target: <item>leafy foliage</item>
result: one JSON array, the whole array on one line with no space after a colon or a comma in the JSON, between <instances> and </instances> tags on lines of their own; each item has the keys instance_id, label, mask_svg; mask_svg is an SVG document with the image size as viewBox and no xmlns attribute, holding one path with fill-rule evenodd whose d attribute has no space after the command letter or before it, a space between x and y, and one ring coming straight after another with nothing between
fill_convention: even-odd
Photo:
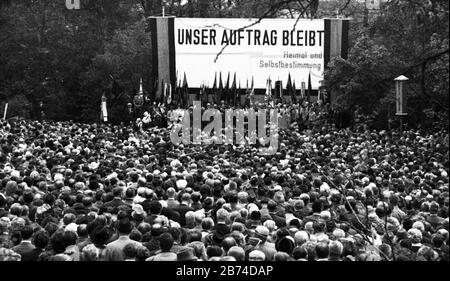
<instances>
[{"instance_id":1,"label":"leafy foliage","mask_svg":"<svg viewBox=\"0 0 450 281\"><path fill-rule=\"evenodd\" d=\"M357 107L361 107L364 112L377 114L376 118L386 127L388 117L393 118L393 108L395 100L394 78L402 74L410 78L406 88L408 112L408 120L412 124L418 124L424 126L432 126L434 121L444 125L449 113L448 75L449 71L448 52L448 2L440 1L399 1L389 1L382 9L379 15L367 24L361 24L352 32L358 34L353 43L347 60L337 59L331 62L325 74L327 85L337 97L335 106L337 110L353 110Z\"/></svg>"},{"instance_id":2,"label":"leafy foliage","mask_svg":"<svg viewBox=\"0 0 450 281\"><path fill-rule=\"evenodd\" d=\"M147 16L161 15L163 6L166 14L181 17L316 17L331 17L337 14L352 18L349 35L351 44L348 59L336 59L331 61L325 74L327 86L336 99L335 108L339 111L352 110L357 107L368 113L375 113L381 124L387 124L387 117L393 114L394 96L394 78L402 73L410 78L407 87L409 118L412 123L419 121L425 126L444 121L448 115L449 96L448 32L448 1L413 1L399 0L387 1L378 15L370 15L367 23L363 4L355 0L322 1L310 0L291 1L283 0L114 0L82 1L83 9L79 11L68 11L63 1L47 0L10 0L0 2L0 101L10 103L10 116L16 114L33 118L39 117L39 102L43 102L47 118L59 120L98 121L101 95L106 94L112 115L118 122L126 111L126 106L139 86L139 79L143 77L144 89L151 91L153 84L149 79L151 71L151 44L145 21ZM116 89L112 90L113 78L116 82Z\"/></svg>"}]
</instances>

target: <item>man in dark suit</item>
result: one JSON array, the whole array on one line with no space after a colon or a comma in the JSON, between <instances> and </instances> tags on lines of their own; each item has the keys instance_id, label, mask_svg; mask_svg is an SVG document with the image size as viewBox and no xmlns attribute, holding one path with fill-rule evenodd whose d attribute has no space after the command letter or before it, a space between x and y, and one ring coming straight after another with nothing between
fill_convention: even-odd
<instances>
[{"instance_id":1,"label":"man in dark suit","mask_svg":"<svg viewBox=\"0 0 450 281\"><path fill-rule=\"evenodd\" d=\"M33 251L35 248L31 241L31 238L33 234L33 230L32 226L28 225L26 225L21 228L20 232L22 237L22 242L12 248L13 251L21 255L21 260L23 261L27 261L31 260L33 255Z\"/></svg>"},{"instance_id":2,"label":"man in dark suit","mask_svg":"<svg viewBox=\"0 0 450 281\"><path fill-rule=\"evenodd\" d=\"M313 214L304 218L304 221L305 223L309 221L316 222L320 220L321 220L320 213L321 213L323 209L323 205L321 201L317 200L312 204L312 208Z\"/></svg>"},{"instance_id":3,"label":"man in dark suit","mask_svg":"<svg viewBox=\"0 0 450 281\"><path fill-rule=\"evenodd\" d=\"M193 211L193 208L190 207L190 201L191 197L189 193L184 193L181 198L181 203L173 209L175 211L179 213L180 217L180 224L181 226L185 226L186 225L185 214L189 211Z\"/></svg>"},{"instance_id":4,"label":"man in dark suit","mask_svg":"<svg viewBox=\"0 0 450 281\"><path fill-rule=\"evenodd\" d=\"M114 211L117 210L118 210L120 206L124 205L126 206L130 206L122 200L122 189L119 187L117 187L113 189L113 196L114 196L113 200L110 201L105 203L104 206L104 207L113 209L113 213L118 213Z\"/></svg>"},{"instance_id":5,"label":"man in dark suit","mask_svg":"<svg viewBox=\"0 0 450 281\"><path fill-rule=\"evenodd\" d=\"M143 208L148 214L144 221L152 225L157 217L160 215L163 210L163 208L160 202L156 200L145 199L147 200L143 202L140 204L145 203L143 206Z\"/></svg>"},{"instance_id":6,"label":"man in dark suit","mask_svg":"<svg viewBox=\"0 0 450 281\"><path fill-rule=\"evenodd\" d=\"M35 233L34 232L32 241L35 247L31 252L30 254L25 256L25 260L28 261L37 261L39 257L40 254L44 252L49 242L50 238L46 232L44 231L39 231Z\"/></svg>"},{"instance_id":7,"label":"man in dark suit","mask_svg":"<svg viewBox=\"0 0 450 281\"><path fill-rule=\"evenodd\" d=\"M270 216L277 226L277 227L281 228L286 226L286 222L285 218L278 215L277 210L277 203L271 199L268 203L268 208L267 206L269 213Z\"/></svg>"},{"instance_id":8,"label":"man in dark suit","mask_svg":"<svg viewBox=\"0 0 450 281\"><path fill-rule=\"evenodd\" d=\"M143 197L146 199L140 203L138 204L142 205L144 211L148 213L149 215L151 209L153 205L154 207L154 203L151 203L155 200L153 199L154 195L154 192L150 189L146 189L144 192ZM158 216L159 214L160 210L157 214Z\"/></svg>"}]
</instances>

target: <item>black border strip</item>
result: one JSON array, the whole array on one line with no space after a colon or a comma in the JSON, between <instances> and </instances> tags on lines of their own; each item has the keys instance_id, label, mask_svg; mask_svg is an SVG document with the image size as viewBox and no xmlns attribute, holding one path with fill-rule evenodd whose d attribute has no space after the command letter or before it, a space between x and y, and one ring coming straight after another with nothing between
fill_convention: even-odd
<instances>
[{"instance_id":1,"label":"black border strip","mask_svg":"<svg viewBox=\"0 0 450 281\"><path fill-rule=\"evenodd\" d=\"M342 20L341 42L341 56L343 59L347 59L348 55L349 41L348 35L349 37L349 20Z\"/></svg>"},{"instance_id":2,"label":"black border strip","mask_svg":"<svg viewBox=\"0 0 450 281\"><path fill-rule=\"evenodd\" d=\"M163 273L166 280L209 280L218 281L241 280L248 281L255 280L259 281L266 280L290 280L294 276L300 276L304 279L317 279L317 273L320 273L321 279L338 281L343 280L362 280L357 273L362 272L373 272L374 267L377 267L379 272L388 272L392 280L436 280L442 277L442 273L448 265L448 262L420 262L421 270L411 270L412 263L399 261L393 262L336 262L330 261L326 263L326 271L324 263L318 262L309 262L303 263L304 267L300 268L297 262L209 262L203 261L201 262L79 262L58 263L55 269L55 262L16 262L6 263L10 272L19 272L23 278L33 280L36 276L36 272L53 272L57 274L47 274L46 281L61 280L61 276L66 276L69 271L76 280L86 278L87 274L94 280L123 280L142 279L143 273L150 272ZM209 269L209 277L197 275L177 275L180 270L195 268ZM244 267L257 269L257 274L241 274ZM273 266L272 271L268 272L268 266ZM235 266L240 266L240 274L237 274L238 270ZM341 274L347 272L353 272L353 274ZM23 270L25 265L29 270ZM251 273L251 270L246 270L247 273ZM232 271L228 271L231 266Z\"/></svg>"},{"instance_id":3,"label":"black border strip","mask_svg":"<svg viewBox=\"0 0 450 281\"><path fill-rule=\"evenodd\" d=\"M175 34L175 28L174 24L175 18L174 17L170 18L169 17L168 24L168 37L169 43L168 41L169 47L169 63L170 79L172 84L172 88L175 89L176 83L175 79L176 75L176 58L175 41L175 37L174 32Z\"/></svg>"},{"instance_id":4,"label":"black border strip","mask_svg":"<svg viewBox=\"0 0 450 281\"><path fill-rule=\"evenodd\" d=\"M159 67L158 58L158 43L157 38L158 40L157 25L157 19L155 18L150 18L148 21L150 33L151 33L151 38L152 58L152 79L153 83L152 87L158 86L157 85L156 83L155 83L158 78L158 71ZM155 89L152 89L153 93Z\"/></svg>"},{"instance_id":5,"label":"black border strip","mask_svg":"<svg viewBox=\"0 0 450 281\"><path fill-rule=\"evenodd\" d=\"M330 54L331 42L330 44L331 38L331 20L329 19L325 19L324 22L324 58L325 68L327 68L327 66L330 60Z\"/></svg>"}]
</instances>

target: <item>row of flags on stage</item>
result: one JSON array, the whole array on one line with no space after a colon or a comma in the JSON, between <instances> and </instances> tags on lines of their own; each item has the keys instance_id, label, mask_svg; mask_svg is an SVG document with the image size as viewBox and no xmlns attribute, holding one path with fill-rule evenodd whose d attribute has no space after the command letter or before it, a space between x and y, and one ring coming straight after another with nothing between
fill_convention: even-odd
<instances>
[{"instance_id":1,"label":"row of flags on stage","mask_svg":"<svg viewBox=\"0 0 450 281\"><path fill-rule=\"evenodd\" d=\"M255 93L254 82L253 76L250 83L247 78L245 89L242 88L241 81L237 82L236 73L232 76L229 71L224 84L221 71L219 74L215 73L214 80L212 87L203 83L200 88L196 93L196 100L201 101L203 106L207 103L221 104L222 100L226 104L234 106L240 106L242 102L242 97L245 97L243 102L248 105L252 105ZM193 92L189 87L186 75L184 72L182 79L178 79L178 73L174 84L163 80L159 86L155 83L157 87L152 91L154 97L144 97L142 77L140 80L139 90L133 101L134 105L144 103L147 98L151 101L158 103L169 105L174 104L181 107L189 107L189 94ZM309 101L312 93L311 74L309 74L307 88L305 82L301 82L300 93L298 97L295 82L293 82L289 73L285 91L283 88L282 81L275 81L275 88L273 88L273 80L269 77L266 82L265 100L273 105L276 102L281 102L285 94L291 98L291 102L295 104L305 100ZM111 76L113 83L111 91L111 101L109 107L114 106L125 92L123 88ZM104 96L101 103L101 119L106 122L108 119L107 104L106 106L107 98ZM159 99L155 97L156 88L161 89L161 94ZM323 101L324 97L319 90L319 95L318 99Z\"/></svg>"},{"instance_id":2,"label":"row of flags on stage","mask_svg":"<svg viewBox=\"0 0 450 281\"><path fill-rule=\"evenodd\" d=\"M198 100L205 104L209 102L219 104L223 101L228 104L236 105L240 105L242 96L247 95L249 96L254 95L254 86L253 79L252 80L250 89L247 80L246 90L242 89L241 83L237 84L236 75L235 73L231 82L229 73L225 85L224 85L221 72L219 75L219 79L217 81L217 72L216 74L212 88L204 84L200 85L200 89L196 94L196 100ZM182 79L177 80L175 84L175 91L172 86L171 83L162 81L161 90L162 88L161 102L167 105L172 104L176 104L183 107L189 105L189 94L190 92L185 72Z\"/></svg>"},{"instance_id":3,"label":"row of flags on stage","mask_svg":"<svg viewBox=\"0 0 450 281\"><path fill-rule=\"evenodd\" d=\"M235 106L240 105L242 101L242 96L244 96L246 101L251 101L255 94L254 81L252 77L250 86L247 78L246 88L242 89L240 80L237 85L236 73L234 73L232 80L229 72L224 84L221 71L219 75L215 74L213 85L210 87L204 84L200 85L200 89L196 93L196 99L205 104L209 102L219 104L223 101L227 104ZM311 73L308 77L308 85L306 89L306 82L301 82L300 96L297 95L297 91L295 81L293 83L289 73L285 92L281 81L275 81L275 90L273 87L273 82L270 77L266 81L265 100L269 102L282 101L286 92L294 104L304 100L310 101L312 92ZM185 72L182 79L178 80L178 74L175 86L175 91L170 83L162 81L162 101L166 104L176 104L182 106L189 106L189 94L190 92ZM319 93L318 100L325 98Z\"/></svg>"},{"instance_id":4,"label":"row of flags on stage","mask_svg":"<svg viewBox=\"0 0 450 281\"><path fill-rule=\"evenodd\" d=\"M289 73L286 88L287 95L291 98L292 103L296 104L304 100L310 101L312 92L311 74L309 74L308 79L308 87L306 90L306 83L301 81L300 96L298 98L295 82L291 80L291 76ZM272 81L270 76L266 81L265 100L272 103L276 100L281 101L283 100L284 93L282 82L281 80L275 82L275 91L273 90L272 85ZM325 98L319 93L318 100ZM275 93L275 96L272 94Z\"/></svg>"}]
</instances>

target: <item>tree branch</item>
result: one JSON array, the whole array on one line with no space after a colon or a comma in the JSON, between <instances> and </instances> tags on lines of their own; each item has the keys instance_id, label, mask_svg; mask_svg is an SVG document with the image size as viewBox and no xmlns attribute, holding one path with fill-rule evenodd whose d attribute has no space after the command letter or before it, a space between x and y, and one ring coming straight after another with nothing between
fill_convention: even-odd
<instances>
[{"instance_id":1,"label":"tree branch","mask_svg":"<svg viewBox=\"0 0 450 281\"><path fill-rule=\"evenodd\" d=\"M378 252L380 254L387 260L389 261L391 259L383 253L379 248L375 246L373 241L369 239L367 233L372 233L370 229L366 228L368 227L362 223L356 213L342 190L342 188L337 187L329 178L323 171L322 169L318 169L322 175L323 176L324 176L329 183L337 189L342 196L349 207L352 213L355 217L359 224L363 227L366 232L366 233L363 232L356 227L354 226L350 223L348 225L353 229L359 233L363 238L366 241L373 246ZM312 159L307 152L306 153L310 159Z\"/></svg>"},{"instance_id":2,"label":"tree branch","mask_svg":"<svg viewBox=\"0 0 450 281\"><path fill-rule=\"evenodd\" d=\"M5 37L1 39L0 40L0 44L1 44L5 41L14 36L12 35L14 34L10 34Z\"/></svg>"},{"instance_id":3,"label":"tree branch","mask_svg":"<svg viewBox=\"0 0 450 281\"><path fill-rule=\"evenodd\" d=\"M266 18L273 13L277 11L282 7L291 3L295 1L293 0L285 0L277 3L268 8L265 13L254 22L248 25L242 27L236 30L236 32L249 28L258 24L265 18ZM217 62L218 59L221 54L225 51L226 47L228 47L228 43L221 48L221 49L216 56L213 62ZM303 10L301 14L302 15L303 15L313 0L309 0L307 5ZM298 18L297 21L298 23ZM295 30L295 25L294 28Z\"/></svg>"},{"instance_id":4,"label":"tree branch","mask_svg":"<svg viewBox=\"0 0 450 281\"><path fill-rule=\"evenodd\" d=\"M311 162L318 168L318 170L322 176L324 176L327 181L340 193L349 207L352 213L355 217L359 224L364 228L365 232L364 232L360 230L349 222L348 225L362 236L365 241L366 241L373 246L378 252L381 255L387 260L389 261L391 259L384 254L379 248L374 245L373 241L369 239L367 234L365 233L372 233L372 231L368 229L366 225L362 224L362 223L347 198L344 193L343 188L339 187L337 187L319 166L315 163L313 159L307 151L305 151L305 153L310 160L311 158ZM344 176L349 182L350 180ZM340 222L340 221L335 219L335 221Z\"/></svg>"},{"instance_id":5,"label":"tree branch","mask_svg":"<svg viewBox=\"0 0 450 281\"><path fill-rule=\"evenodd\" d=\"M344 3L343 7L339 9L339 12L343 11L347 8L351 1L352 0L347 0L345 4Z\"/></svg>"},{"instance_id":6,"label":"tree branch","mask_svg":"<svg viewBox=\"0 0 450 281\"><path fill-rule=\"evenodd\" d=\"M297 18L292 29L292 31L294 31L299 21L303 16L310 6L313 0L310 0L306 6L305 8L302 4L303 9L302 11Z\"/></svg>"}]
</instances>

